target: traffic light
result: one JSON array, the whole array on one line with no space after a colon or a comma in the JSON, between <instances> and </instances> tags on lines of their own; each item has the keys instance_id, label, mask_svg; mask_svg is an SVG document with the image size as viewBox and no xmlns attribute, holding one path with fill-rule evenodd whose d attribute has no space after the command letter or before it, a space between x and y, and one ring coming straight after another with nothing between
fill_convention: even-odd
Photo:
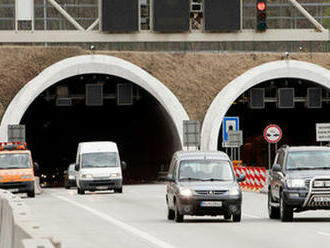
<instances>
[{"instance_id":1,"label":"traffic light","mask_svg":"<svg viewBox=\"0 0 330 248\"><path fill-rule=\"evenodd\" d=\"M266 13L267 5L266 0L257 0L256 4L257 12L257 31L262 31L260 32L266 31L267 27L266 20Z\"/></svg>"}]
</instances>

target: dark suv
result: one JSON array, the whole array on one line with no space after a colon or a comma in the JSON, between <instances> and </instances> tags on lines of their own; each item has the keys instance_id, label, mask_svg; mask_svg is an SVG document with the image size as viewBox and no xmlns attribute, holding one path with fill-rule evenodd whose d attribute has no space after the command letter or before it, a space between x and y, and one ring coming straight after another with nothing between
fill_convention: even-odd
<instances>
[{"instance_id":1,"label":"dark suv","mask_svg":"<svg viewBox=\"0 0 330 248\"><path fill-rule=\"evenodd\" d=\"M319 147L315 146L309 147L295 147L283 146L278 150L273 167L269 174L268 209L270 219L280 219L283 221L293 221L293 212L300 212L308 210L330 209L330 147Z\"/></svg>"},{"instance_id":2,"label":"dark suv","mask_svg":"<svg viewBox=\"0 0 330 248\"><path fill-rule=\"evenodd\" d=\"M185 215L212 215L210 216L224 215L224 218L228 220L232 218L235 223L241 221L241 210L242 196L238 181L244 181L244 176L237 179L234 172L232 164L228 156L222 152L217 152L181 151L174 154L170 165L168 178L169 182L167 188L166 200L168 207L168 219L178 222L182 222Z\"/></svg>"}]
</instances>

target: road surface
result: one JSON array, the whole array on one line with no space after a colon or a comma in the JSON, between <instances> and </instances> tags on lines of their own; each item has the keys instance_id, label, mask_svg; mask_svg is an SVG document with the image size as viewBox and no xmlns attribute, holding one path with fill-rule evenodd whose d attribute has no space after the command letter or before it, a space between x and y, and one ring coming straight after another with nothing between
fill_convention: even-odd
<instances>
[{"instance_id":1,"label":"road surface","mask_svg":"<svg viewBox=\"0 0 330 248\"><path fill-rule=\"evenodd\" d=\"M124 186L124 194L116 194L107 192L89 193L85 195L77 195L76 189L67 190L63 189L43 189L43 193L35 198L25 198L26 203L31 207L34 218L49 233L62 243L62 248L94 248L98 247L125 248L199 248L203 247L258 248L280 248L290 247L309 248L319 246L328 247L330 242L330 211L313 211L295 214L295 221L291 223L282 223L276 220L269 220L266 206L267 198L266 194L252 193L244 193L243 200L243 214L241 223L233 223L225 220L221 217L185 217L185 223L175 223L166 219L167 211L165 200L166 185L146 185Z\"/></svg>"}]
</instances>

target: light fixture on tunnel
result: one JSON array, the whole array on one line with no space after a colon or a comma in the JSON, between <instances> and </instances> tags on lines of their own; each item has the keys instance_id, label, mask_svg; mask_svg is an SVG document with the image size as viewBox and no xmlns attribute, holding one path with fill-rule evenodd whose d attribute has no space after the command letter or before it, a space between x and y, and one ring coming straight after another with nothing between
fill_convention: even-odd
<instances>
[{"instance_id":1,"label":"light fixture on tunnel","mask_svg":"<svg viewBox=\"0 0 330 248\"><path fill-rule=\"evenodd\" d=\"M316 109L322 108L322 89L320 88L308 88L307 91L307 100L305 104L305 107L310 108L318 108Z\"/></svg>"},{"instance_id":2,"label":"light fixture on tunnel","mask_svg":"<svg viewBox=\"0 0 330 248\"><path fill-rule=\"evenodd\" d=\"M265 89L263 88L252 88L254 89L250 89L249 94L249 107L252 109L261 109L265 108Z\"/></svg>"},{"instance_id":3,"label":"light fixture on tunnel","mask_svg":"<svg viewBox=\"0 0 330 248\"><path fill-rule=\"evenodd\" d=\"M103 106L103 84L86 84L86 106Z\"/></svg>"},{"instance_id":4,"label":"light fixture on tunnel","mask_svg":"<svg viewBox=\"0 0 330 248\"><path fill-rule=\"evenodd\" d=\"M128 83L121 83L117 84L117 104L118 106L133 105L133 88L132 84Z\"/></svg>"},{"instance_id":5,"label":"light fixture on tunnel","mask_svg":"<svg viewBox=\"0 0 330 248\"><path fill-rule=\"evenodd\" d=\"M277 107L286 109L293 108L295 107L294 96L295 98L295 93L294 88L279 88L278 91Z\"/></svg>"},{"instance_id":6,"label":"light fixture on tunnel","mask_svg":"<svg viewBox=\"0 0 330 248\"><path fill-rule=\"evenodd\" d=\"M56 100L56 106L62 107L71 106L72 106L72 99L68 97L57 97Z\"/></svg>"}]
</instances>

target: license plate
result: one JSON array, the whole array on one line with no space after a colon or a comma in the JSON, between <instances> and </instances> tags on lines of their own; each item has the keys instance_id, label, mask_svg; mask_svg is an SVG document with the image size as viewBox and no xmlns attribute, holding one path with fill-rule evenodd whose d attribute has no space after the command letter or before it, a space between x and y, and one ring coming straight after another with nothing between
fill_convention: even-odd
<instances>
[{"instance_id":1,"label":"license plate","mask_svg":"<svg viewBox=\"0 0 330 248\"><path fill-rule=\"evenodd\" d=\"M105 190L109 188L106 186L97 186L96 189L101 190Z\"/></svg>"},{"instance_id":2,"label":"license plate","mask_svg":"<svg viewBox=\"0 0 330 248\"><path fill-rule=\"evenodd\" d=\"M314 201L317 202L330 202L330 197L326 197L320 196L318 197L314 197Z\"/></svg>"},{"instance_id":3,"label":"license plate","mask_svg":"<svg viewBox=\"0 0 330 248\"><path fill-rule=\"evenodd\" d=\"M8 189L8 191L13 193L18 192L19 192L19 189Z\"/></svg>"},{"instance_id":4,"label":"license plate","mask_svg":"<svg viewBox=\"0 0 330 248\"><path fill-rule=\"evenodd\" d=\"M202 201L200 204L201 207L220 207L222 206L222 202L220 201Z\"/></svg>"}]
</instances>

